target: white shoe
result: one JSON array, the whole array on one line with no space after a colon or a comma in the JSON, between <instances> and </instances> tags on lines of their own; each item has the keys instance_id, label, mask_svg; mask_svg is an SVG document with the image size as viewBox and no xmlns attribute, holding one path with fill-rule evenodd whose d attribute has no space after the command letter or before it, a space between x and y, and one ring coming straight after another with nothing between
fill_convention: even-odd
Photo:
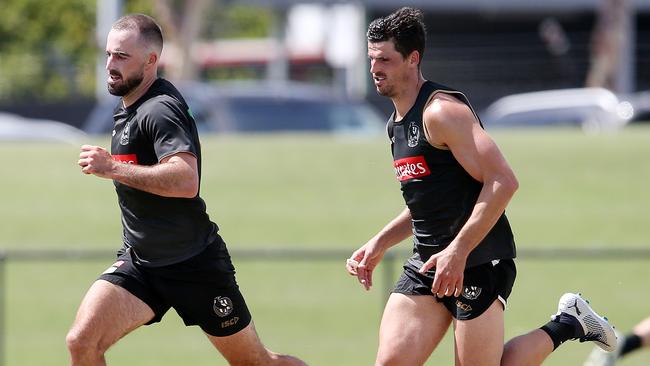
<instances>
[{"instance_id":1,"label":"white shoe","mask_svg":"<svg viewBox=\"0 0 650 366\"><path fill-rule=\"evenodd\" d=\"M594 348L589 355L583 366L611 366L615 365L620 353L621 348L621 344L625 336L616 332L617 338L617 346L614 352L606 352L598 347L594 347Z\"/></svg>"},{"instance_id":2,"label":"white shoe","mask_svg":"<svg viewBox=\"0 0 650 366\"><path fill-rule=\"evenodd\" d=\"M561 314L566 314L576 319L580 325L582 329L583 336L579 337L580 342L592 341L604 351L611 352L615 350L617 345L617 336L612 326L608 323L607 319L597 314L590 306L587 301L580 296L580 294L566 293L560 298L558 306L558 312L550 318L555 321Z\"/></svg>"}]
</instances>

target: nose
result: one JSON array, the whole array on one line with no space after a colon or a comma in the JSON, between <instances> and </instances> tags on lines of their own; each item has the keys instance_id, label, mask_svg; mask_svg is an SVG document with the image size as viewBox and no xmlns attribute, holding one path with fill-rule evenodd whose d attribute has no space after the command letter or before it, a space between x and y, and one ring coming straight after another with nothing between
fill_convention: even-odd
<instances>
[{"instance_id":1,"label":"nose","mask_svg":"<svg viewBox=\"0 0 650 366\"><path fill-rule=\"evenodd\" d=\"M370 60L370 72L372 73L376 73L378 68L376 63L375 60Z\"/></svg>"},{"instance_id":2,"label":"nose","mask_svg":"<svg viewBox=\"0 0 650 366\"><path fill-rule=\"evenodd\" d=\"M109 54L106 59L106 65L105 67L107 71L113 68L112 66L113 64L113 59Z\"/></svg>"}]
</instances>

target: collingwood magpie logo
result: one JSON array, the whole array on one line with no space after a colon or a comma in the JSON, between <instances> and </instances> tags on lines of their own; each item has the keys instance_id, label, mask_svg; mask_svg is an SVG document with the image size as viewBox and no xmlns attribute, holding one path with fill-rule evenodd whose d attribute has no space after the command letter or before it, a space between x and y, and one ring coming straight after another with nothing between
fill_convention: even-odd
<instances>
[{"instance_id":1,"label":"collingwood magpie logo","mask_svg":"<svg viewBox=\"0 0 650 366\"><path fill-rule=\"evenodd\" d=\"M418 141L420 136L420 130L416 122L410 122L409 126L408 127L408 139L407 143L409 147L415 147L418 145Z\"/></svg>"},{"instance_id":2,"label":"collingwood magpie logo","mask_svg":"<svg viewBox=\"0 0 650 366\"><path fill-rule=\"evenodd\" d=\"M120 144L123 145L128 145L129 141L130 128L131 122L127 122L124 127L121 134L120 140Z\"/></svg>"},{"instance_id":3,"label":"collingwood magpie logo","mask_svg":"<svg viewBox=\"0 0 650 366\"><path fill-rule=\"evenodd\" d=\"M464 286L462 296L467 299L470 300L474 300L478 298L482 290L482 288L475 286Z\"/></svg>"},{"instance_id":4,"label":"collingwood magpie logo","mask_svg":"<svg viewBox=\"0 0 650 366\"><path fill-rule=\"evenodd\" d=\"M220 317L225 317L229 315L234 309L232 301L230 298L226 297L219 296L214 299L213 305L213 309L216 314Z\"/></svg>"}]
</instances>

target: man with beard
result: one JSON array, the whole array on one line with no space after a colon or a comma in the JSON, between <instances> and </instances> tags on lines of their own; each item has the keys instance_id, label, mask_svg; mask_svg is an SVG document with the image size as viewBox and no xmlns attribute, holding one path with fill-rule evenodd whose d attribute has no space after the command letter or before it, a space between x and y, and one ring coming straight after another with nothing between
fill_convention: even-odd
<instances>
[{"instance_id":1,"label":"man with beard","mask_svg":"<svg viewBox=\"0 0 650 366\"><path fill-rule=\"evenodd\" d=\"M218 226L208 218L204 201L199 196L201 164L200 144L195 123L182 96L171 83L157 76L157 68L163 45L161 29L151 17L139 13L121 17L108 33L106 49L109 93L122 97L116 112L110 153L100 146L82 145L78 162L83 173L113 180L117 192L123 227L123 245L114 264L107 269L91 287L82 301L75 320L66 338L72 365L105 365L104 352L122 337L140 326L159 322L169 308L174 308L186 325L199 325L210 341L231 365L306 365L292 356L279 355L266 349L258 338L247 306L235 280L234 271L226 245L218 233Z\"/></svg>"},{"instance_id":2,"label":"man with beard","mask_svg":"<svg viewBox=\"0 0 650 366\"><path fill-rule=\"evenodd\" d=\"M413 235L413 254L404 265L404 270L387 302L381 323L376 365L423 365L453 323L456 365L488 366L505 365L539 365L557 346L570 339L593 342L609 352L617 346L614 331L605 319L596 314L579 294L567 293L560 298L557 312L547 324L504 344L504 310L516 276L514 259L516 252L512 233L504 210L518 187L517 179L495 143L485 131L465 95L459 91L424 79L420 69L426 36L422 12L412 8L403 8L385 17L376 19L369 25L367 34L370 69L377 92L391 99L395 108L387 124L396 175L407 207L373 237L353 253L345 268L368 290L372 285L372 272L389 248Z\"/></svg>"}]
</instances>

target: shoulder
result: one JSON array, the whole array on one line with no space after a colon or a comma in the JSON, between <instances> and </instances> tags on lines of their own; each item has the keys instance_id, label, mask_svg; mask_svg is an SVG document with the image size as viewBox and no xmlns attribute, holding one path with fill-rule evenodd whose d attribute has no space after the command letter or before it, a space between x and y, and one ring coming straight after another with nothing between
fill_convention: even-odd
<instances>
[{"instance_id":1,"label":"shoulder","mask_svg":"<svg viewBox=\"0 0 650 366\"><path fill-rule=\"evenodd\" d=\"M432 94L426 104L423 113L424 121L436 125L442 125L467 119L472 123L475 119L475 118L469 106L453 95L442 92L438 92Z\"/></svg>"},{"instance_id":2,"label":"shoulder","mask_svg":"<svg viewBox=\"0 0 650 366\"><path fill-rule=\"evenodd\" d=\"M435 146L446 146L449 136L458 132L471 130L474 124L478 122L470 107L458 98L453 95L442 92L438 92L431 95L425 106L423 113L423 120L427 133L427 137L430 143Z\"/></svg>"},{"instance_id":3,"label":"shoulder","mask_svg":"<svg viewBox=\"0 0 650 366\"><path fill-rule=\"evenodd\" d=\"M153 96L144 102L138 109L138 114L144 118L151 118L155 119L162 118L168 118L172 116L178 117L183 115L183 104L170 95L164 94L159 94Z\"/></svg>"}]
</instances>

